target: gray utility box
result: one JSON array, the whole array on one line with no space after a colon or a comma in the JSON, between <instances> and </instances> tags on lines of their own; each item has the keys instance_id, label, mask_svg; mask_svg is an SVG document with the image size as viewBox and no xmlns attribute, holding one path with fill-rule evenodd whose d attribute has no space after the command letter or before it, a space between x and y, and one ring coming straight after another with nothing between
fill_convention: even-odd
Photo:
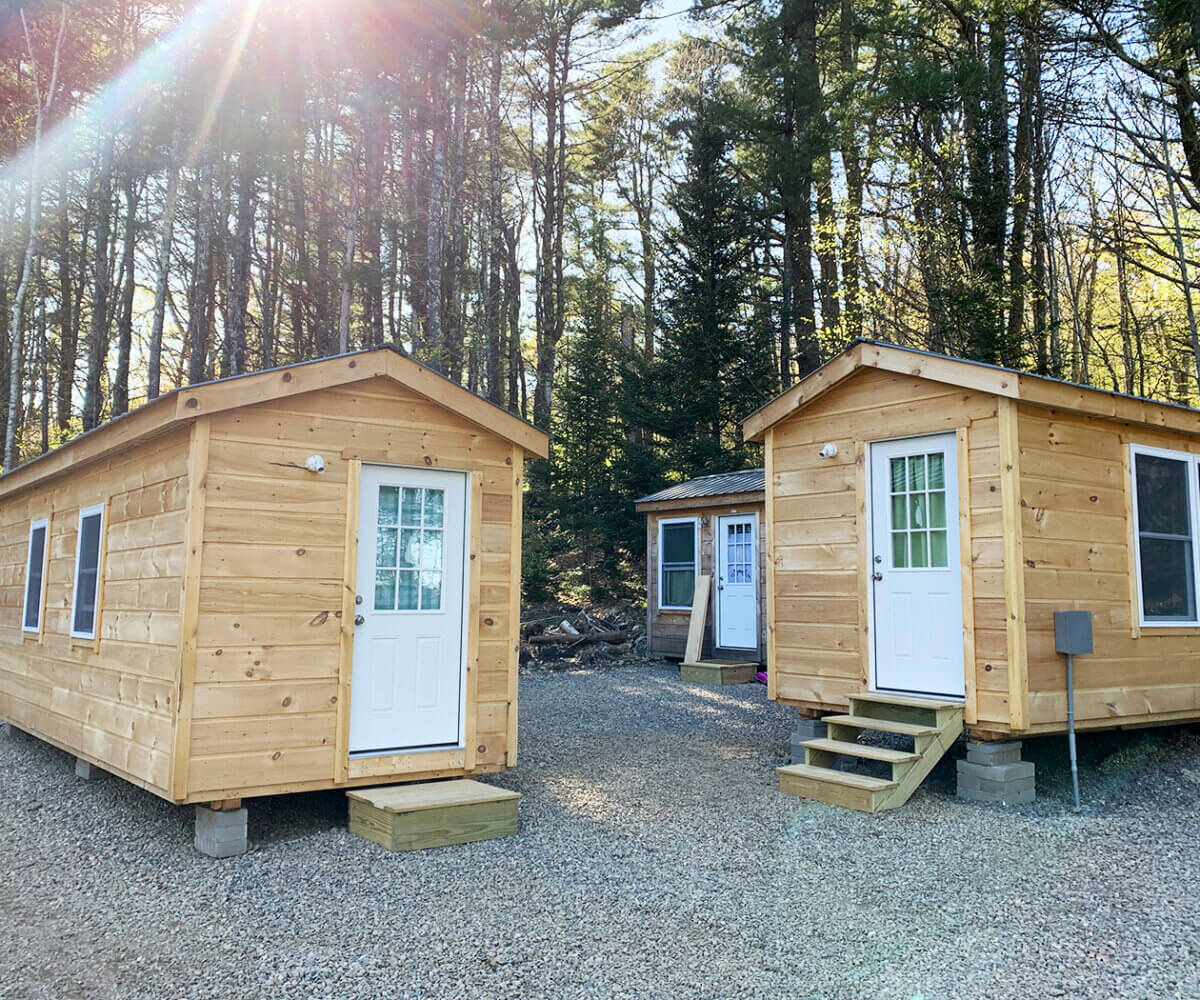
<instances>
[{"instance_id":1,"label":"gray utility box","mask_svg":"<svg viewBox=\"0 0 1200 1000\"><path fill-rule=\"evenodd\" d=\"M1061 654L1076 655L1093 653L1092 611L1071 611L1058 611L1054 613L1056 651Z\"/></svg>"}]
</instances>

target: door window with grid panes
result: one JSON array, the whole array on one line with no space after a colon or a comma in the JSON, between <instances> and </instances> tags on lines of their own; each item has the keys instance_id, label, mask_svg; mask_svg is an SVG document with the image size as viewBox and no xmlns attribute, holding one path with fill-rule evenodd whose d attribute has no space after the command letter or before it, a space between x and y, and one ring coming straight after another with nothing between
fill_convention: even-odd
<instances>
[{"instance_id":1,"label":"door window with grid panes","mask_svg":"<svg viewBox=\"0 0 1200 1000\"><path fill-rule=\"evenodd\" d=\"M890 458L891 557L893 569L945 568L948 564L948 552L944 456L941 452Z\"/></svg>"},{"instance_id":2,"label":"door window with grid panes","mask_svg":"<svg viewBox=\"0 0 1200 1000\"><path fill-rule=\"evenodd\" d=\"M753 524L745 521L726 525L726 559L725 563L727 583L750 583L754 582L753 567Z\"/></svg>"},{"instance_id":3,"label":"door window with grid panes","mask_svg":"<svg viewBox=\"0 0 1200 1000\"><path fill-rule=\"evenodd\" d=\"M375 611L438 611L442 607L445 497L442 489L380 485L379 490L374 607Z\"/></svg>"}]
</instances>

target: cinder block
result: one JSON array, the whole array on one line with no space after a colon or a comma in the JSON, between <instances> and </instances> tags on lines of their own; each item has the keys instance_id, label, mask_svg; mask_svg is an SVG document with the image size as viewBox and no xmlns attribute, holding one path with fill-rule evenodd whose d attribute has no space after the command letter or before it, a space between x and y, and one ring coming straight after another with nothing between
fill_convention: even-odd
<instances>
[{"instance_id":1,"label":"cinder block","mask_svg":"<svg viewBox=\"0 0 1200 1000\"><path fill-rule=\"evenodd\" d=\"M1008 741L994 743L972 742L967 745L967 760L973 763L984 765L1000 765L1019 762L1021 758L1022 741Z\"/></svg>"},{"instance_id":2,"label":"cinder block","mask_svg":"<svg viewBox=\"0 0 1200 1000\"><path fill-rule=\"evenodd\" d=\"M798 720L796 729L792 735L793 743L805 740L827 738L827 725L823 720L803 718Z\"/></svg>"},{"instance_id":3,"label":"cinder block","mask_svg":"<svg viewBox=\"0 0 1200 1000\"><path fill-rule=\"evenodd\" d=\"M975 763L968 760L958 760L957 769L960 776L968 775L995 782L1015 781L1026 779L1033 780L1035 776L1035 766L1033 762L1026 762L1020 761L991 766Z\"/></svg>"},{"instance_id":4,"label":"cinder block","mask_svg":"<svg viewBox=\"0 0 1200 1000\"><path fill-rule=\"evenodd\" d=\"M957 795L965 800L1006 804L1023 804L1035 801L1035 766L1032 762L1014 761L996 764L987 764L969 760L957 760Z\"/></svg>"},{"instance_id":5,"label":"cinder block","mask_svg":"<svg viewBox=\"0 0 1200 1000\"><path fill-rule=\"evenodd\" d=\"M247 827L247 808L221 811L210 809L205 806L196 806L194 846L198 852L214 858L226 858L246 853L248 848Z\"/></svg>"},{"instance_id":6,"label":"cinder block","mask_svg":"<svg viewBox=\"0 0 1200 1000\"><path fill-rule=\"evenodd\" d=\"M98 779L103 773L101 769L80 758L76 758L75 769L75 773L77 777L86 781L90 781Z\"/></svg>"},{"instance_id":7,"label":"cinder block","mask_svg":"<svg viewBox=\"0 0 1200 1000\"><path fill-rule=\"evenodd\" d=\"M957 793L958 797L966 801L986 802L1007 805L1029 804L1035 801L1035 789L1032 784L1022 789L987 790L964 787L960 784Z\"/></svg>"}]
</instances>

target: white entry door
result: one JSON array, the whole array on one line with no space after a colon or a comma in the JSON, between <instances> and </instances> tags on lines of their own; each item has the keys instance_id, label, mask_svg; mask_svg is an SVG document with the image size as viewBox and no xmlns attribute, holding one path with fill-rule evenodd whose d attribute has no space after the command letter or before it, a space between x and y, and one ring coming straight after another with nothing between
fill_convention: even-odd
<instances>
[{"instance_id":1,"label":"white entry door","mask_svg":"<svg viewBox=\"0 0 1200 1000\"><path fill-rule=\"evenodd\" d=\"M871 444L872 559L870 569L873 582L875 687L879 689L963 698L965 687L960 549L959 543L956 435L945 434Z\"/></svg>"},{"instance_id":2,"label":"white entry door","mask_svg":"<svg viewBox=\"0 0 1200 1000\"><path fill-rule=\"evenodd\" d=\"M467 474L363 464L361 476L355 634L352 663L349 752L384 754L423 747L456 746L461 743L464 653L465 540L467 492Z\"/></svg>"},{"instance_id":3,"label":"white entry door","mask_svg":"<svg viewBox=\"0 0 1200 1000\"><path fill-rule=\"evenodd\" d=\"M717 639L715 645L724 649L756 649L759 641L757 588L758 570L756 516L752 515L724 515L717 518L715 537L717 576L716 621Z\"/></svg>"}]
</instances>

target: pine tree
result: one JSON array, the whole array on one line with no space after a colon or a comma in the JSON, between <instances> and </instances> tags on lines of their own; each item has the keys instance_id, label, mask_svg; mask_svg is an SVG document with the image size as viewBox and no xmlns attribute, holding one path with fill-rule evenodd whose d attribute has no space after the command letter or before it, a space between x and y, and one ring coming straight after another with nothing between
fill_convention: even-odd
<instances>
[{"instance_id":1,"label":"pine tree","mask_svg":"<svg viewBox=\"0 0 1200 1000\"><path fill-rule=\"evenodd\" d=\"M673 251L668 260L661 354L654 379L660 397L660 428L670 468L683 479L748 465L755 457L741 439L739 421L776 390L769 331L748 321L750 214L730 167L730 138L704 98L698 98L685 125L686 173L670 202L676 221L668 239Z\"/></svg>"}]
</instances>

